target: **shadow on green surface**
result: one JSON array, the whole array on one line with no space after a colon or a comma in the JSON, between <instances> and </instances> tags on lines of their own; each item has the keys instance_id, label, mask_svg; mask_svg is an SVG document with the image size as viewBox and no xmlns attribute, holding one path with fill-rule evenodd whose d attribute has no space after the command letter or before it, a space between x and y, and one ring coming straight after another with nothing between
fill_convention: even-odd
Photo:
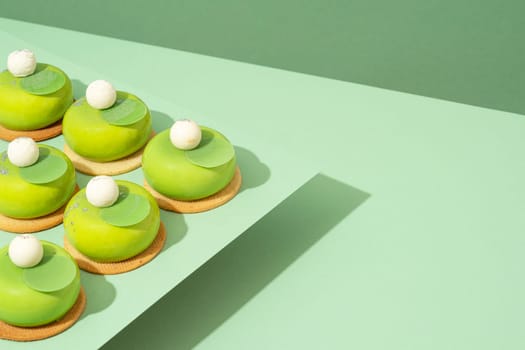
<instances>
[{"instance_id":1,"label":"shadow on green surface","mask_svg":"<svg viewBox=\"0 0 525 350\"><path fill-rule=\"evenodd\" d=\"M188 228L183 215L171 212L166 211L161 209L160 213L161 219L165 226L167 234L166 242L162 250L163 251L167 250L170 247L182 240L185 236L187 232Z\"/></svg>"},{"instance_id":2,"label":"shadow on green surface","mask_svg":"<svg viewBox=\"0 0 525 350\"><path fill-rule=\"evenodd\" d=\"M85 96L85 93L87 88L87 84L77 79L71 79L73 94L74 99L77 100Z\"/></svg>"},{"instance_id":3,"label":"shadow on green surface","mask_svg":"<svg viewBox=\"0 0 525 350\"><path fill-rule=\"evenodd\" d=\"M145 348L160 349L191 349L209 335L319 240L367 199L369 194L324 175L318 174L275 208L153 306L103 347L105 350L126 348L141 349Z\"/></svg>"},{"instance_id":4,"label":"shadow on green surface","mask_svg":"<svg viewBox=\"0 0 525 350\"><path fill-rule=\"evenodd\" d=\"M82 271L81 274L81 282L86 294L87 301L86 308L81 317L81 319L88 317L89 315L98 313L110 306L116 297L116 289L111 283L107 281L105 275L97 275Z\"/></svg>"},{"instance_id":5,"label":"shadow on green surface","mask_svg":"<svg viewBox=\"0 0 525 350\"><path fill-rule=\"evenodd\" d=\"M86 187L88 182L90 181L93 176L85 174L82 173L77 170L76 173L76 178L78 186L82 189Z\"/></svg>"},{"instance_id":6,"label":"shadow on green surface","mask_svg":"<svg viewBox=\"0 0 525 350\"><path fill-rule=\"evenodd\" d=\"M165 113L154 110L151 110L152 124L153 130L157 133L170 128L173 124L174 123L174 119Z\"/></svg>"},{"instance_id":7,"label":"shadow on green surface","mask_svg":"<svg viewBox=\"0 0 525 350\"><path fill-rule=\"evenodd\" d=\"M268 181L271 175L270 168L265 164L251 151L243 147L235 146L235 151L238 165L241 170L242 178L242 183L240 191L242 191L260 186Z\"/></svg>"}]
</instances>

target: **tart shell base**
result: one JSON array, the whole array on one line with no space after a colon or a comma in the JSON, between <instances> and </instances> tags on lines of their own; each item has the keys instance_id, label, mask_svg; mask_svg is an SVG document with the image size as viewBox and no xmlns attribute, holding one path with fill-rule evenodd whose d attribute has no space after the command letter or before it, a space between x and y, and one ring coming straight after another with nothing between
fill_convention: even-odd
<instances>
[{"instance_id":1,"label":"tart shell base","mask_svg":"<svg viewBox=\"0 0 525 350\"><path fill-rule=\"evenodd\" d=\"M11 141L18 137L29 137L36 141L41 141L49 139L59 135L62 133L62 118L60 120L49 126L41 129L33 130L12 130L0 125L0 139L7 141Z\"/></svg>"},{"instance_id":2,"label":"tart shell base","mask_svg":"<svg viewBox=\"0 0 525 350\"><path fill-rule=\"evenodd\" d=\"M62 332L69 328L79 319L85 308L86 304L86 296L83 288L81 287L79 295L76 302L73 306L61 319L46 325L34 327L20 327L9 325L1 321L0 322L0 338L3 339L23 342L39 340L49 338Z\"/></svg>"},{"instance_id":3,"label":"tart shell base","mask_svg":"<svg viewBox=\"0 0 525 350\"><path fill-rule=\"evenodd\" d=\"M166 238L166 230L164 225L161 221L157 235L152 243L146 250L139 254L126 260L119 262L106 263L93 261L74 248L67 238L67 236L64 236L64 247L66 251L68 251L77 262L79 266L82 270L96 274L100 274L107 275L124 273L138 268L146 264L159 254L165 244Z\"/></svg>"},{"instance_id":4,"label":"tart shell base","mask_svg":"<svg viewBox=\"0 0 525 350\"><path fill-rule=\"evenodd\" d=\"M147 143L141 148L132 154L118 160L106 162L98 162L87 159L79 155L70 148L66 143L64 146L64 152L71 160L76 170L85 174L94 176L101 175L107 175L109 176L123 174L141 167L142 156L145 146L146 148ZM152 132L150 138L154 136L154 132Z\"/></svg>"},{"instance_id":5,"label":"tart shell base","mask_svg":"<svg viewBox=\"0 0 525 350\"><path fill-rule=\"evenodd\" d=\"M224 204L233 198L239 192L242 182L242 176L239 167L237 167L233 178L229 184L222 190L210 196L199 200L191 201L183 201L170 198L163 195L156 191L144 179L144 187L151 193L158 203L160 208L171 211L181 213L197 213L207 211L218 207Z\"/></svg>"},{"instance_id":6,"label":"tart shell base","mask_svg":"<svg viewBox=\"0 0 525 350\"><path fill-rule=\"evenodd\" d=\"M13 233L30 233L42 231L56 226L62 223L65 209L67 205L67 201L63 206L53 213L38 218L28 219L20 219L8 217L0 214L0 230L2 230ZM76 185L73 195L79 191L79 186Z\"/></svg>"}]
</instances>

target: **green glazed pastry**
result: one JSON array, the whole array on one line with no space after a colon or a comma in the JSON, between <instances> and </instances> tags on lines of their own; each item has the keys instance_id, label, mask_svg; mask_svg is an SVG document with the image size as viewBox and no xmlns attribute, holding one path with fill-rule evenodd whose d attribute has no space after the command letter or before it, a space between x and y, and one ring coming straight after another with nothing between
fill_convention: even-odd
<instances>
[{"instance_id":1,"label":"green glazed pastry","mask_svg":"<svg viewBox=\"0 0 525 350\"><path fill-rule=\"evenodd\" d=\"M90 180L87 187L78 192L67 205L64 217L64 228L69 242L81 253L94 261L103 262L116 262L125 260L139 254L150 246L157 234L160 226L160 210L153 197L143 187L129 181L119 180L115 181L107 176L98 176Z\"/></svg>"},{"instance_id":2,"label":"green glazed pastry","mask_svg":"<svg viewBox=\"0 0 525 350\"><path fill-rule=\"evenodd\" d=\"M176 147L172 140L175 126L181 122L194 123L190 121L177 121L171 129L163 131L154 137L145 148L142 160L143 171L147 182L153 189L165 196L176 200L189 201L205 198L218 192L229 184L235 174L236 160L233 146L221 133L210 128L199 126L202 136L198 138L198 143L192 145L190 149L182 149L178 147L189 148L182 145Z\"/></svg>"},{"instance_id":3,"label":"green glazed pastry","mask_svg":"<svg viewBox=\"0 0 525 350\"><path fill-rule=\"evenodd\" d=\"M98 162L107 162L117 160L132 154L144 146L149 139L152 129L150 112L146 105L136 96L119 90L116 94L116 101L110 107L103 109L96 108L91 105L86 97L79 99L66 112L63 122L63 135L68 146L77 154L87 159Z\"/></svg>"},{"instance_id":4,"label":"green glazed pastry","mask_svg":"<svg viewBox=\"0 0 525 350\"><path fill-rule=\"evenodd\" d=\"M18 166L13 163L8 155L9 149L0 154L0 214L10 217L20 219L38 218L54 212L66 204L73 194L76 184L76 175L72 162L59 150L53 147L41 144L37 145L30 138L20 138L12 141L9 146L15 145L19 141L32 142L37 153L36 163L25 166Z\"/></svg>"},{"instance_id":5,"label":"green glazed pastry","mask_svg":"<svg viewBox=\"0 0 525 350\"><path fill-rule=\"evenodd\" d=\"M0 71L0 124L8 129L25 131L36 130L46 127L60 120L73 101L72 85L70 79L63 71L56 67L48 64L35 62L35 70L27 76L16 76L9 70Z\"/></svg>"},{"instance_id":6,"label":"green glazed pastry","mask_svg":"<svg viewBox=\"0 0 525 350\"><path fill-rule=\"evenodd\" d=\"M62 248L50 242L42 241L43 251L42 260L35 266L26 268L17 266L10 258L11 248L5 247L0 249L0 320L11 325L23 327L33 327L48 324L61 318L73 307L79 295L80 289L80 274L78 266L72 257ZM14 239L27 241L30 235L21 235Z\"/></svg>"}]
</instances>

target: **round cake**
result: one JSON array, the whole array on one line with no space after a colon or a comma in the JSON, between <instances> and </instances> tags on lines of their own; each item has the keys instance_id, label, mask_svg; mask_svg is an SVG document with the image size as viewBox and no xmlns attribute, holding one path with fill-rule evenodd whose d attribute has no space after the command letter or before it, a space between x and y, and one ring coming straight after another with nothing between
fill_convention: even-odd
<instances>
[{"instance_id":1,"label":"round cake","mask_svg":"<svg viewBox=\"0 0 525 350\"><path fill-rule=\"evenodd\" d=\"M63 135L68 147L78 155L88 160L96 162L109 162L124 158L134 153L143 147L149 139L152 129L151 116L148 107L135 95L121 91L114 91L114 103L105 108L100 108L107 105L100 105L90 100L89 95L78 100L66 111L63 122ZM92 85L90 84L88 91Z\"/></svg>"},{"instance_id":2,"label":"round cake","mask_svg":"<svg viewBox=\"0 0 525 350\"><path fill-rule=\"evenodd\" d=\"M8 69L0 72L0 125L7 129L21 131L30 131L44 128L60 120L73 101L72 86L70 79L62 70L49 64L36 62L30 51L26 50L12 52L8 61ZM35 70L21 73L9 65L12 57L18 57L22 55L28 60L26 56L30 56Z\"/></svg>"},{"instance_id":3,"label":"round cake","mask_svg":"<svg viewBox=\"0 0 525 350\"><path fill-rule=\"evenodd\" d=\"M202 126L198 126L200 133L193 134L195 126L188 126L190 130L186 136L183 128L177 128L179 123L193 123L192 121L183 120L175 122L171 129L163 131L154 137L145 148L142 160L142 165L145 178L150 187L162 195L176 200L187 201L199 200L210 196L222 190L232 181L236 170L236 159L233 146L227 138L216 130ZM199 141L186 146L178 140L186 138Z\"/></svg>"},{"instance_id":4,"label":"round cake","mask_svg":"<svg viewBox=\"0 0 525 350\"><path fill-rule=\"evenodd\" d=\"M119 262L135 256L147 249L156 238L160 225L160 210L153 197L143 187L131 182L123 180L114 181L109 176L98 176L90 180L87 187L79 191L68 204L64 216L64 226L67 239L72 246L79 252L90 259L97 262Z\"/></svg>"},{"instance_id":5,"label":"round cake","mask_svg":"<svg viewBox=\"0 0 525 350\"><path fill-rule=\"evenodd\" d=\"M51 146L41 144L37 145L30 138L18 138L11 142L7 150L1 153L0 158L0 214L11 218L22 219L31 219L41 217L53 213L66 204L71 197L76 187L76 175L72 162L59 150ZM20 166L15 164L17 158L26 157L28 150L24 147L32 147L33 164ZM16 157L16 145L21 146L20 151ZM8 155L10 150L14 150L15 157Z\"/></svg>"},{"instance_id":6,"label":"round cake","mask_svg":"<svg viewBox=\"0 0 525 350\"><path fill-rule=\"evenodd\" d=\"M0 299L0 320L10 325L22 327L34 327L48 324L61 318L73 307L80 293L80 274L79 269L74 260L64 249L50 242L41 241L42 251L41 260L35 266L27 267L21 267L14 263L11 257L13 241L11 245L0 249ZM16 238L23 244L32 240L30 235L21 235Z\"/></svg>"}]
</instances>

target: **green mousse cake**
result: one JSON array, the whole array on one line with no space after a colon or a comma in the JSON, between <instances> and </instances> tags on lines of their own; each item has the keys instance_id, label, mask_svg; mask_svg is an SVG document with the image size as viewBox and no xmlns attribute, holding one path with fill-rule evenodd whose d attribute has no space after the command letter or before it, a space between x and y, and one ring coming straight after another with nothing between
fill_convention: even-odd
<instances>
[{"instance_id":1,"label":"green mousse cake","mask_svg":"<svg viewBox=\"0 0 525 350\"><path fill-rule=\"evenodd\" d=\"M61 318L73 307L80 293L80 273L75 261L64 249L50 242L42 241L43 251L43 258L38 265L28 268L23 268L15 265L8 254L9 247L0 248L0 320L11 325L23 327L33 327L48 324Z\"/></svg>"},{"instance_id":2,"label":"green mousse cake","mask_svg":"<svg viewBox=\"0 0 525 350\"><path fill-rule=\"evenodd\" d=\"M44 128L60 120L73 101L72 86L70 79L61 69L48 64L38 63L34 74L24 77L16 77L8 70L0 71L0 125L8 129L28 131Z\"/></svg>"},{"instance_id":3,"label":"green mousse cake","mask_svg":"<svg viewBox=\"0 0 525 350\"><path fill-rule=\"evenodd\" d=\"M63 135L68 146L77 154L86 159L97 162L108 162L118 160L134 153L143 147L149 139L152 129L150 112L146 105L136 96L119 90L116 94L116 101L111 107L104 109L97 109L90 105L85 97L73 103L64 116L63 125Z\"/></svg>"},{"instance_id":4,"label":"green mousse cake","mask_svg":"<svg viewBox=\"0 0 525 350\"><path fill-rule=\"evenodd\" d=\"M145 148L142 160L142 165L145 178L148 184L159 193L170 198L183 201L194 201L210 196L218 192L228 185L234 176L236 168L236 159L233 146L226 137L217 131L207 127L199 126L202 136L196 146L190 149L182 149L175 146L171 138L172 131L166 130L155 136Z\"/></svg>"},{"instance_id":5,"label":"green mousse cake","mask_svg":"<svg viewBox=\"0 0 525 350\"><path fill-rule=\"evenodd\" d=\"M76 174L72 163L59 149L39 143L38 147L39 155L35 163L29 166L20 167L13 164L10 160L6 150L0 154L0 214L17 219L29 219L41 217L54 212L65 205L74 192L76 184Z\"/></svg>"},{"instance_id":6,"label":"green mousse cake","mask_svg":"<svg viewBox=\"0 0 525 350\"><path fill-rule=\"evenodd\" d=\"M114 201L104 204L104 206L94 205L89 197L93 188L95 197L104 197L104 193L96 193L102 191L104 186L96 188L91 184L106 176L100 176L92 179L87 187L78 192L67 205L64 216L64 227L68 241L82 254L94 261L101 262L119 262L135 256L148 248L156 237L160 226L160 210L153 197L143 187L131 182L122 180L114 181L119 188L115 192Z\"/></svg>"}]
</instances>

